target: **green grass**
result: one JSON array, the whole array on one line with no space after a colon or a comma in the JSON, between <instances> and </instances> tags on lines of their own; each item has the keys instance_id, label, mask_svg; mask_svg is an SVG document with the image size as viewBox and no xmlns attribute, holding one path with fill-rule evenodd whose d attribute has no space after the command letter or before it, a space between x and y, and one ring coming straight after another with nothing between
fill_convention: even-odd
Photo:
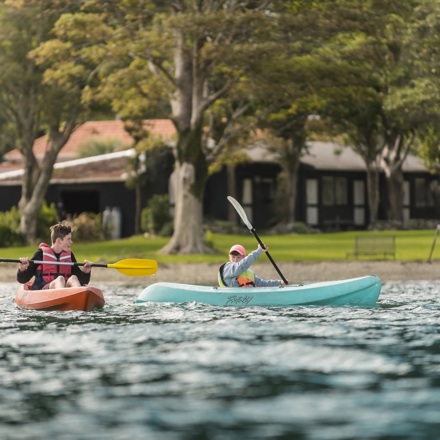
<instances>
[{"instance_id":1,"label":"green grass","mask_svg":"<svg viewBox=\"0 0 440 440\"><path fill-rule=\"evenodd\" d=\"M354 232L326 233L299 235L266 235L259 233L260 238L269 248L270 253L276 262L286 261L308 262L331 261L345 261L347 252L351 252L354 247L354 240L356 235L396 235L396 261L428 261L435 234L434 230L410 230L412 231ZM161 255L159 251L169 240L168 238L146 238L140 235L120 240L89 243L74 243L73 250L78 261L88 259L97 263L102 262L112 263L125 258L140 258L155 259L160 263L205 262L219 263L225 261L227 253L231 245L238 243L242 244L249 251L257 248L257 243L254 237L249 233L241 235L230 235L209 233L207 239L209 243L217 252L216 254L198 255L177 255L167 256ZM0 258L18 258L22 256L32 256L37 247L0 248ZM440 260L440 243L438 243L433 253L432 260Z\"/></svg>"}]
</instances>

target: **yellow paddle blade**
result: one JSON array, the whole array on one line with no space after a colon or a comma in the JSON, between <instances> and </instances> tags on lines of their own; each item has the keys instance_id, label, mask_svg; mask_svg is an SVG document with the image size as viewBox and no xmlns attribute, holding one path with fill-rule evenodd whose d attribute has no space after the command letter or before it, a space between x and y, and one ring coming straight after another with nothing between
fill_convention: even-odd
<instances>
[{"instance_id":1,"label":"yellow paddle blade","mask_svg":"<svg viewBox=\"0 0 440 440\"><path fill-rule=\"evenodd\" d=\"M154 260L144 259L125 259L111 264L107 264L106 267L113 268L117 270L121 273L128 276L148 276L152 275L156 273L158 267L158 263Z\"/></svg>"}]
</instances>

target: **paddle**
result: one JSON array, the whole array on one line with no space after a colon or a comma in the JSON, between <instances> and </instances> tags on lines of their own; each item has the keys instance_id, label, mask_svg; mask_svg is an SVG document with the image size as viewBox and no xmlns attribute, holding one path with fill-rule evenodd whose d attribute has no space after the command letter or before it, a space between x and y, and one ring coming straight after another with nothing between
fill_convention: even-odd
<instances>
[{"instance_id":1,"label":"paddle","mask_svg":"<svg viewBox=\"0 0 440 440\"><path fill-rule=\"evenodd\" d=\"M148 276L156 273L158 266L158 261L146 259L125 259L114 263L106 264L92 263L92 267L98 267L113 268L117 270L121 273L128 276ZM67 265L84 266L84 263L74 262L57 262L56 265ZM0 262L5 262L18 263L21 261L17 259L0 259ZM43 261L35 260L30 260L30 262L37 264L43 264Z\"/></svg>"},{"instance_id":2,"label":"paddle","mask_svg":"<svg viewBox=\"0 0 440 440\"><path fill-rule=\"evenodd\" d=\"M239 202L229 195L227 198L233 206L247 227L257 240L261 247L265 248L264 244L263 244L252 225L251 225L243 208L239 203ZM266 254L269 259L276 270L285 284L287 285L289 281L287 281L267 250Z\"/></svg>"},{"instance_id":3,"label":"paddle","mask_svg":"<svg viewBox=\"0 0 440 440\"><path fill-rule=\"evenodd\" d=\"M440 224L438 224L436 228L436 232L435 233L433 242L431 248L428 260L429 263L431 263L431 259L434 249L436 245L437 240L437 236L439 232L440 228Z\"/></svg>"}]
</instances>

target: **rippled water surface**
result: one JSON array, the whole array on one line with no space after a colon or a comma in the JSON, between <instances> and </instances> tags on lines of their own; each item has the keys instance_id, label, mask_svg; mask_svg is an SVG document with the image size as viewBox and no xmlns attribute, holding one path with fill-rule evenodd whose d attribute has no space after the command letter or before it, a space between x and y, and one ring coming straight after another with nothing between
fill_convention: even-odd
<instances>
[{"instance_id":1,"label":"rippled water surface","mask_svg":"<svg viewBox=\"0 0 440 440\"><path fill-rule=\"evenodd\" d=\"M235 439L435 439L440 437L440 282L385 283L376 309L364 309L352 307L231 308L192 304L132 304L142 287L101 285L107 302L103 310L94 312L39 312L18 310L12 301L16 285L0 283L0 438L8 439Z\"/></svg>"}]
</instances>

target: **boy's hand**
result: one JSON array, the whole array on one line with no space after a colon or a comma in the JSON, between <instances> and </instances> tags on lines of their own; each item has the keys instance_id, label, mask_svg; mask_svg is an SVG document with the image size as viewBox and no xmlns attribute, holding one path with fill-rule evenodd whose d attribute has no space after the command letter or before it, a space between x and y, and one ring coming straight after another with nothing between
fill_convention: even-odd
<instances>
[{"instance_id":1,"label":"boy's hand","mask_svg":"<svg viewBox=\"0 0 440 440\"><path fill-rule=\"evenodd\" d=\"M92 262L88 260L84 260L84 264L81 270L85 273L90 273L92 268Z\"/></svg>"},{"instance_id":2,"label":"boy's hand","mask_svg":"<svg viewBox=\"0 0 440 440\"><path fill-rule=\"evenodd\" d=\"M27 257L22 257L20 258L19 259L19 268L20 272L24 272L29 266L30 265L29 258Z\"/></svg>"}]
</instances>

